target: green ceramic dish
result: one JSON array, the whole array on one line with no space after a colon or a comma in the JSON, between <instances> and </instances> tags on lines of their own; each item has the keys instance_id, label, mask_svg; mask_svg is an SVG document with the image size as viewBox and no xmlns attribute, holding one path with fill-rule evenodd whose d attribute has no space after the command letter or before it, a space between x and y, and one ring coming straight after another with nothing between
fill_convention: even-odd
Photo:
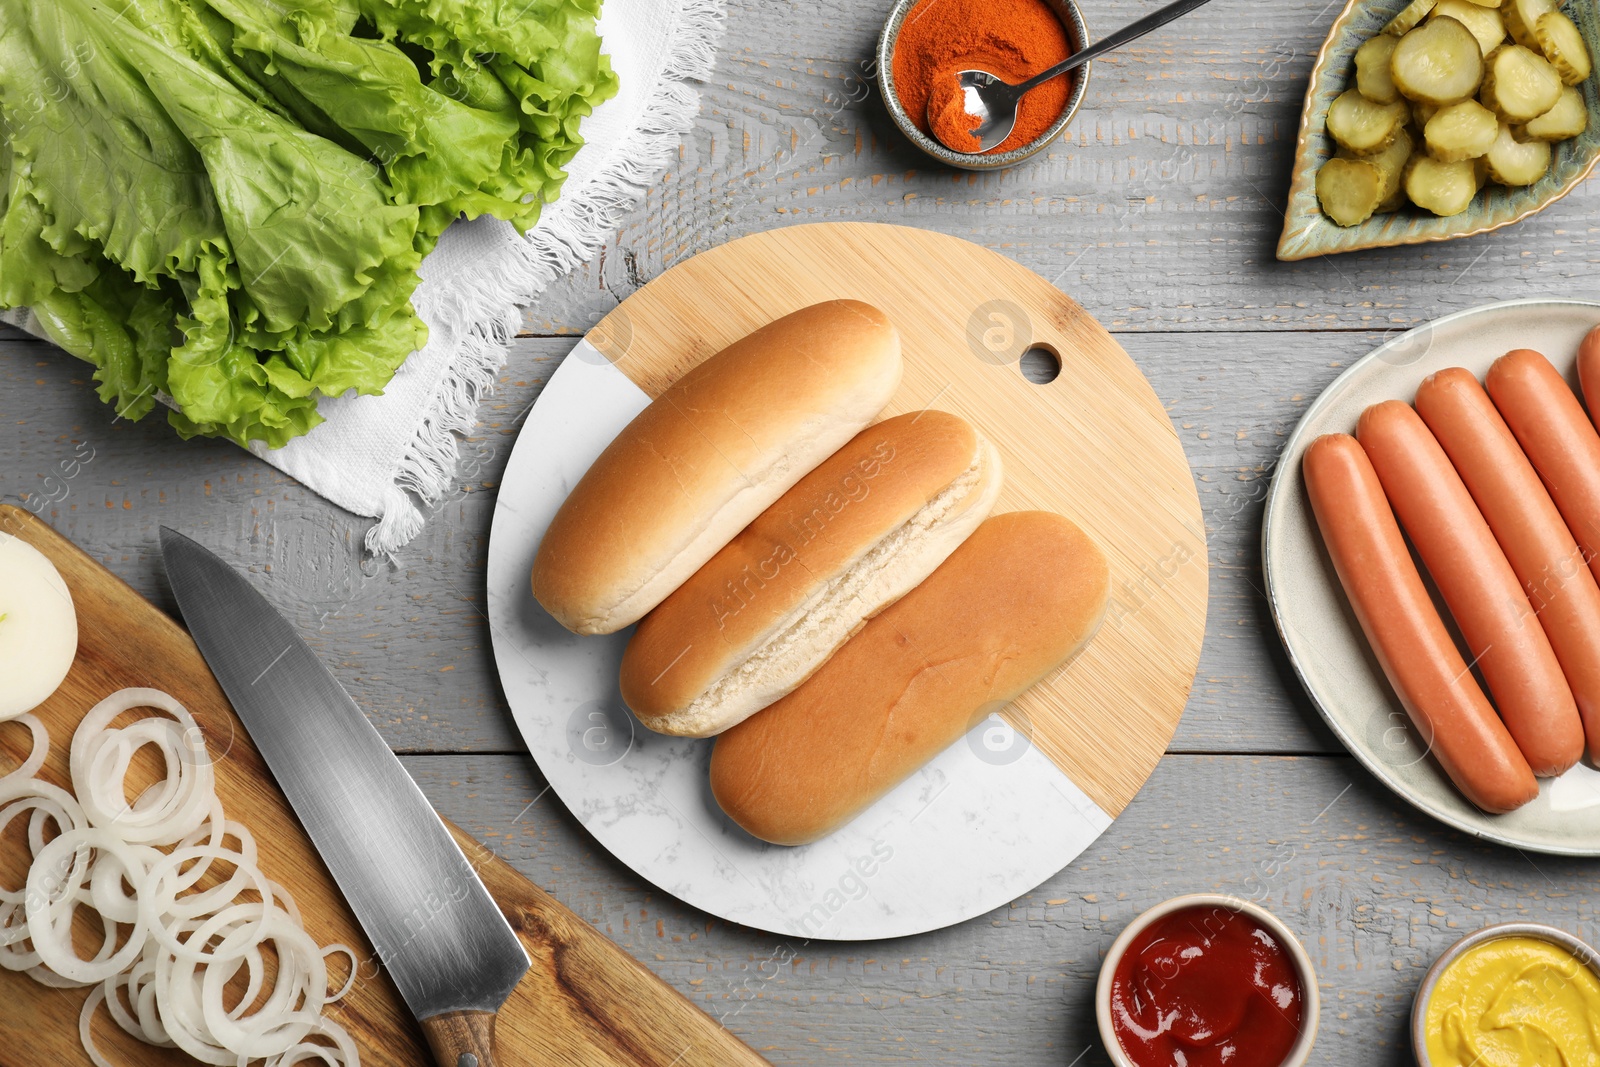
<instances>
[{"instance_id":1,"label":"green ceramic dish","mask_svg":"<svg viewBox=\"0 0 1600 1067\"><path fill-rule=\"evenodd\" d=\"M1340 227L1322 214L1315 191L1316 170L1335 152L1332 140L1325 132L1325 118L1331 102L1354 82L1354 53L1404 6L1407 0L1351 0L1335 22L1317 58L1307 90L1282 236L1276 257L1286 261L1355 250L1447 240L1480 234L1520 221L1560 199L1585 179L1600 159L1600 91L1595 73L1580 87L1590 114L1588 129L1576 138L1556 145L1550 171L1536 184L1514 190L1488 183L1465 212L1441 219L1409 204L1395 213L1377 215L1354 227ZM1600 60L1600 4L1593 0L1571 0L1561 8L1577 23L1593 56Z\"/></svg>"}]
</instances>

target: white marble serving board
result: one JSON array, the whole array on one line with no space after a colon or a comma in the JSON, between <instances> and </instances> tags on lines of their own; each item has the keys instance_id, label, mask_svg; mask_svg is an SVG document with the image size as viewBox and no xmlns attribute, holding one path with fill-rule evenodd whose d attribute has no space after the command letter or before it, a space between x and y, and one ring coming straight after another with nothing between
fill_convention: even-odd
<instances>
[{"instance_id":1,"label":"white marble serving board","mask_svg":"<svg viewBox=\"0 0 1600 1067\"><path fill-rule=\"evenodd\" d=\"M980 725L849 825L822 841L803 847L772 846L747 835L721 812L710 792L707 772L713 741L659 736L638 723L619 698L616 670L631 630L603 637L580 637L563 629L532 598L528 577L542 535L567 494L610 440L649 402L647 396L586 340L570 354L545 387L520 434L499 491L489 550L489 616L498 671L518 729L553 790L602 845L640 876L695 907L732 922L805 939L866 940L906 936L958 923L1008 903L1070 863L1110 825L1111 818L1024 737L996 717Z\"/></svg>"}]
</instances>

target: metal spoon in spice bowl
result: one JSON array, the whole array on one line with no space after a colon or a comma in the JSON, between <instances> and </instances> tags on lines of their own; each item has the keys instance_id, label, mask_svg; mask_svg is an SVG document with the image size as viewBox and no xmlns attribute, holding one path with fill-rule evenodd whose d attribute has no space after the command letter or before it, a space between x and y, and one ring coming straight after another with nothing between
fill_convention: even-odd
<instances>
[{"instance_id":1,"label":"metal spoon in spice bowl","mask_svg":"<svg viewBox=\"0 0 1600 1067\"><path fill-rule=\"evenodd\" d=\"M964 107L968 115L979 120L972 132L980 144L979 152L968 152L954 145L945 144L952 151L971 156L990 151L1005 142L1016 123L1018 104L1024 95L1037 86L1131 42L1209 2L1209 0L1177 0L1134 22L1094 44L1075 53L1064 61L1021 83L1011 85L987 71L972 69L958 73L958 82L964 96ZM930 99L929 122L938 130L937 115L933 113L939 98L935 93Z\"/></svg>"}]
</instances>

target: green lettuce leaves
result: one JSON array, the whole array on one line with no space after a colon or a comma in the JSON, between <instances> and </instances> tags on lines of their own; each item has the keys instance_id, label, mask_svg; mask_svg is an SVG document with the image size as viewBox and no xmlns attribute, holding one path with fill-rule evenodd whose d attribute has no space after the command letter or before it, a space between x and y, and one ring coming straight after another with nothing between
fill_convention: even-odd
<instances>
[{"instance_id":1,"label":"green lettuce leaves","mask_svg":"<svg viewBox=\"0 0 1600 1067\"><path fill-rule=\"evenodd\" d=\"M168 418L183 436L212 435L277 447L317 426L319 396L379 393L428 333L411 304L421 260L454 218L490 215L527 230L559 192L567 164L582 144L578 125L617 85L595 30L596 0L23 0L0 0L0 307L30 307L55 343L94 365L98 394L127 419L145 416L163 393L175 404Z\"/></svg>"}]
</instances>

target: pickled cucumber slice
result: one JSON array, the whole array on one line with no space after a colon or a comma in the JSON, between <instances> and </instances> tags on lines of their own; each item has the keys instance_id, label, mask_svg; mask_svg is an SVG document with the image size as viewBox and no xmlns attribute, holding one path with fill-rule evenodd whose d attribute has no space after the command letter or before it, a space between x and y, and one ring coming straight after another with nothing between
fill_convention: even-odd
<instances>
[{"instance_id":1,"label":"pickled cucumber slice","mask_svg":"<svg viewBox=\"0 0 1600 1067\"><path fill-rule=\"evenodd\" d=\"M1413 203L1439 216L1445 217L1459 214L1469 206L1479 190L1474 161L1441 162L1424 153L1413 156L1406 170L1404 184L1406 193Z\"/></svg>"},{"instance_id":2,"label":"pickled cucumber slice","mask_svg":"<svg viewBox=\"0 0 1600 1067\"><path fill-rule=\"evenodd\" d=\"M1402 179L1406 165L1417 146L1417 140L1408 127L1402 127L1391 144L1380 152L1367 156L1356 156L1341 148L1339 154L1348 158L1358 158L1370 163L1378 168L1382 181L1381 191L1385 202L1389 201L1397 191L1401 191Z\"/></svg>"},{"instance_id":3,"label":"pickled cucumber slice","mask_svg":"<svg viewBox=\"0 0 1600 1067\"><path fill-rule=\"evenodd\" d=\"M1404 189L1397 183L1396 187L1392 194L1379 203L1378 207L1374 210L1374 214L1386 214L1398 211L1405 206L1408 202Z\"/></svg>"},{"instance_id":4,"label":"pickled cucumber slice","mask_svg":"<svg viewBox=\"0 0 1600 1067\"><path fill-rule=\"evenodd\" d=\"M1382 192L1382 178L1377 167L1366 160L1335 157L1325 162L1317 172L1316 189L1323 213L1340 226L1354 226L1370 218L1384 198Z\"/></svg>"},{"instance_id":5,"label":"pickled cucumber slice","mask_svg":"<svg viewBox=\"0 0 1600 1067\"><path fill-rule=\"evenodd\" d=\"M1478 90L1484 71L1482 55L1477 39L1465 25L1452 17L1444 16L1427 22L1406 34L1398 43L1391 61L1391 73L1400 92L1409 99L1443 106L1469 98Z\"/></svg>"},{"instance_id":6,"label":"pickled cucumber slice","mask_svg":"<svg viewBox=\"0 0 1600 1067\"><path fill-rule=\"evenodd\" d=\"M1510 45L1498 49L1487 62L1480 93L1480 101L1509 123L1525 123L1545 113L1555 106L1561 95L1562 82L1554 67L1543 56L1521 45Z\"/></svg>"},{"instance_id":7,"label":"pickled cucumber slice","mask_svg":"<svg viewBox=\"0 0 1600 1067\"><path fill-rule=\"evenodd\" d=\"M1436 4L1438 0L1413 0L1383 28L1382 33L1394 37L1401 37L1419 25L1427 16Z\"/></svg>"},{"instance_id":8,"label":"pickled cucumber slice","mask_svg":"<svg viewBox=\"0 0 1600 1067\"><path fill-rule=\"evenodd\" d=\"M1519 140L1537 140L1551 142L1559 142L1578 136L1587 129L1588 111L1581 93L1575 87L1565 86L1559 101L1550 111L1530 121L1515 134Z\"/></svg>"},{"instance_id":9,"label":"pickled cucumber slice","mask_svg":"<svg viewBox=\"0 0 1600 1067\"><path fill-rule=\"evenodd\" d=\"M1500 9L1502 0L1469 0L1474 4L1481 7L1493 9Z\"/></svg>"},{"instance_id":10,"label":"pickled cucumber slice","mask_svg":"<svg viewBox=\"0 0 1600 1067\"><path fill-rule=\"evenodd\" d=\"M1439 106L1418 101L1411 104L1413 121L1419 130L1425 129L1427 123L1439 111Z\"/></svg>"},{"instance_id":11,"label":"pickled cucumber slice","mask_svg":"<svg viewBox=\"0 0 1600 1067\"><path fill-rule=\"evenodd\" d=\"M1585 41L1575 23L1562 12L1553 11L1540 16L1534 30L1539 47L1545 57L1553 66L1566 85L1576 85L1587 79L1592 69L1592 61Z\"/></svg>"},{"instance_id":12,"label":"pickled cucumber slice","mask_svg":"<svg viewBox=\"0 0 1600 1067\"><path fill-rule=\"evenodd\" d=\"M1424 128L1424 136L1428 151L1433 158L1442 162L1453 162L1475 158L1486 154L1497 138L1500 124L1495 114L1474 100L1468 100L1440 109Z\"/></svg>"},{"instance_id":13,"label":"pickled cucumber slice","mask_svg":"<svg viewBox=\"0 0 1600 1067\"><path fill-rule=\"evenodd\" d=\"M1478 40L1482 54L1487 55L1506 39L1506 29L1500 12L1493 8L1479 6L1470 0L1441 0L1430 14L1429 18L1451 17L1463 23Z\"/></svg>"},{"instance_id":14,"label":"pickled cucumber slice","mask_svg":"<svg viewBox=\"0 0 1600 1067\"><path fill-rule=\"evenodd\" d=\"M1495 142L1485 157L1490 177L1500 184L1513 187L1530 185L1544 176L1550 165L1552 152L1550 144L1544 141L1517 142L1509 126L1502 123Z\"/></svg>"},{"instance_id":15,"label":"pickled cucumber slice","mask_svg":"<svg viewBox=\"0 0 1600 1067\"><path fill-rule=\"evenodd\" d=\"M1529 48L1535 49L1539 47L1536 33L1537 19L1557 8L1554 0L1506 0L1501 9L1506 28L1515 42Z\"/></svg>"},{"instance_id":16,"label":"pickled cucumber slice","mask_svg":"<svg viewBox=\"0 0 1600 1067\"><path fill-rule=\"evenodd\" d=\"M1390 66L1393 53L1398 43L1398 38L1384 34L1380 34L1367 40L1356 52L1355 61L1358 88L1362 95L1377 103L1392 103L1400 99L1400 94L1392 79Z\"/></svg>"},{"instance_id":17,"label":"pickled cucumber slice","mask_svg":"<svg viewBox=\"0 0 1600 1067\"><path fill-rule=\"evenodd\" d=\"M1403 192L1402 185L1405 168L1411 156L1417 148L1418 140L1409 129L1403 127L1398 133L1395 140L1388 149L1368 158L1379 170L1384 179L1384 190L1386 199L1397 192Z\"/></svg>"},{"instance_id":18,"label":"pickled cucumber slice","mask_svg":"<svg viewBox=\"0 0 1600 1067\"><path fill-rule=\"evenodd\" d=\"M1410 110L1404 102L1384 104L1369 100L1356 89L1351 89L1340 95L1329 108L1326 123L1328 132L1339 145L1358 155L1368 155L1385 149L1410 118Z\"/></svg>"}]
</instances>

